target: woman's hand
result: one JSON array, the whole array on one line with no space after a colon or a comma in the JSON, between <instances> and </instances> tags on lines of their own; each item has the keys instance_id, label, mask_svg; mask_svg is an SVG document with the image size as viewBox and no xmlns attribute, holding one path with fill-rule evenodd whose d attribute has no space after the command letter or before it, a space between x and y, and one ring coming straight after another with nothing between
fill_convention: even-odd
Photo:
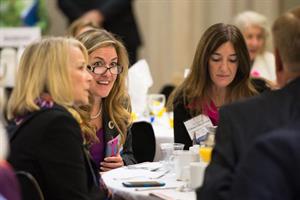
<instances>
[{"instance_id":1,"label":"woman's hand","mask_svg":"<svg viewBox=\"0 0 300 200\"><path fill-rule=\"evenodd\" d=\"M120 154L115 155L117 156L113 156L104 158L104 161L100 163L100 170L103 171L110 171L110 170L124 166L124 163L122 157L121 158Z\"/></svg>"}]
</instances>

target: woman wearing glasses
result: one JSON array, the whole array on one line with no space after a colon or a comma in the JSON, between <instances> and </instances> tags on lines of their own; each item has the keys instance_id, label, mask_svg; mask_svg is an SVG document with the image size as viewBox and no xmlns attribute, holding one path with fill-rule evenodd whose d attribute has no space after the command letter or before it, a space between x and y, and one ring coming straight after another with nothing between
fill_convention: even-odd
<instances>
[{"instance_id":1,"label":"woman wearing glasses","mask_svg":"<svg viewBox=\"0 0 300 200\"><path fill-rule=\"evenodd\" d=\"M88 69L93 78L90 90L91 96L90 101L91 105L88 107L81 107L82 111L88 113L87 120L87 128L91 129L96 128L97 140L90 140L90 151L97 167L102 171L106 171L123 166L136 163L132 150L131 140L131 133L129 129L131 122L131 118L130 114L131 108L130 102L125 83L129 64L127 52L123 44L119 41L110 33L104 30L94 29L83 33L76 38L82 42L88 51L89 57L89 62Z\"/></svg>"}]
</instances>

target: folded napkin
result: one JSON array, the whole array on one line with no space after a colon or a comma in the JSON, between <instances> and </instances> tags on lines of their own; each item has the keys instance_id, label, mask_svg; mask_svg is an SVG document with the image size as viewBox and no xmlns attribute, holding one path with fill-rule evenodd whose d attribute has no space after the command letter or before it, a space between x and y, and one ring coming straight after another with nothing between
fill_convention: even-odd
<instances>
[{"instance_id":1,"label":"folded napkin","mask_svg":"<svg viewBox=\"0 0 300 200\"><path fill-rule=\"evenodd\" d=\"M138 116L143 114L147 108L147 96L148 90L153 84L153 82L151 74L148 63L143 59L144 60L140 60L136 63L130 67L128 74L128 91L131 99L132 107L132 111L138 115Z\"/></svg>"}]
</instances>

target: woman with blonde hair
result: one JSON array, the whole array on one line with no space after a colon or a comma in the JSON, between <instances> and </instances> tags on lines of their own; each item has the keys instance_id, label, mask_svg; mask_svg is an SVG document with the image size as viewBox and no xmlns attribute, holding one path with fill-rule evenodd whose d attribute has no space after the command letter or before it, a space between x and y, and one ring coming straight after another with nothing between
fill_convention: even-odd
<instances>
[{"instance_id":1,"label":"woman with blonde hair","mask_svg":"<svg viewBox=\"0 0 300 200\"><path fill-rule=\"evenodd\" d=\"M25 50L21 58L15 87L8 103L8 118L10 121L10 138L11 150L8 160L17 171L24 171L31 174L37 181L40 186L45 199L105 199L107 195L107 190L100 190L99 173L92 168L84 143L84 138L90 137L85 134L83 138L81 124L82 120L80 116L73 107L88 104L88 100L90 85L92 77L86 70L87 59L88 59L85 47L75 39L59 38L52 37L29 45ZM24 199L34 199L32 191L23 190ZM21 185L25 184L21 181Z\"/></svg>"},{"instance_id":2,"label":"woman with blonde hair","mask_svg":"<svg viewBox=\"0 0 300 200\"><path fill-rule=\"evenodd\" d=\"M206 115L215 127L218 123L218 111L221 106L241 99L255 95L257 93L250 81L249 75L250 73L250 65L249 56L245 42L241 33L237 27L229 24L218 23L211 26L205 31L198 44L194 57L190 72L186 79L174 91L170 100L173 105L174 113L174 137L176 142L185 144L185 149L188 149L192 144L192 139L194 139L194 133L189 133L184 122L199 115Z\"/></svg>"},{"instance_id":3,"label":"woman with blonde hair","mask_svg":"<svg viewBox=\"0 0 300 200\"><path fill-rule=\"evenodd\" d=\"M130 100L128 95L125 81L127 76L129 62L127 52L123 44L110 33L104 30L99 30L95 29L84 32L76 38L87 48L89 56L89 62L88 69L93 78L90 90L91 96L91 106L82 108L89 116L90 125L96 129L97 140L94 140L91 144L90 151L94 161L101 171L106 171L123 166L136 163L132 149L132 138L130 129L131 121L131 109Z\"/></svg>"}]
</instances>

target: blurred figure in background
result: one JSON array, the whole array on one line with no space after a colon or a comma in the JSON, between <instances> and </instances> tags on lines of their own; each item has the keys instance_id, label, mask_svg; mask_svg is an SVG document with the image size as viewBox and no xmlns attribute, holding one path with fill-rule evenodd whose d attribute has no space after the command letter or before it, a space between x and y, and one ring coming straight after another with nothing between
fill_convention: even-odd
<instances>
[{"instance_id":1,"label":"blurred figure in background","mask_svg":"<svg viewBox=\"0 0 300 200\"><path fill-rule=\"evenodd\" d=\"M138 48L141 44L141 40L136 21L134 16L133 5L133 0L69 0L58 0L58 6L66 16L68 19L70 24L77 19L83 19L92 21L99 26L113 33L118 35L124 43L129 55L130 65L134 64L137 59L137 52Z\"/></svg>"},{"instance_id":2,"label":"blurred figure in background","mask_svg":"<svg viewBox=\"0 0 300 200\"><path fill-rule=\"evenodd\" d=\"M216 135L216 144L212 154L212 159L205 172L204 182L201 188L197 190L197 198L208 200L216 199L221 200L232 200L232 185L236 177L236 170L254 142L257 139L268 133L279 129L294 123L299 122L300 110L300 6L285 13L276 20L272 27L273 41L276 63L276 69L277 81L281 89L265 93L241 102L235 102L232 104L224 106L220 111L220 120ZM258 164L259 167L264 168Z\"/></svg>"},{"instance_id":3,"label":"blurred figure in background","mask_svg":"<svg viewBox=\"0 0 300 200\"><path fill-rule=\"evenodd\" d=\"M88 69L93 78L90 90L91 95L90 106L86 107L82 107L82 111L86 111L87 117L87 128L96 129L96 133L97 139L91 143L90 151L93 159L97 167L102 171L107 171L116 168L136 163L133 153L132 146L132 136L130 128L131 122L131 107L130 100L128 95L125 81L127 77L128 69L128 57L127 52L123 44L119 41L110 33L104 30L95 29L84 32L76 38L87 48L89 56L89 62Z\"/></svg>"},{"instance_id":4,"label":"blurred figure in background","mask_svg":"<svg viewBox=\"0 0 300 200\"><path fill-rule=\"evenodd\" d=\"M260 14L253 11L245 11L236 16L234 20L234 24L241 30L246 41L247 46L250 57L251 63L251 76L256 78L260 77L275 83L276 81L275 66L275 62L274 55L266 50L266 45L267 39L269 35L269 26L266 17Z\"/></svg>"},{"instance_id":5,"label":"blurred figure in background","mask_svg":"<svg viewBox=\"0 0 300 200\"><path fill-rule=\"evenodd\" d=\"M8 109L9 129L11 149L8 160L16 171L24 171L30 173L37 181L44 195L45 199L107 199L108 190L100 183L99 171L93 168L86 147L86 138L93 137L81 127L82 119L74 107L88 104L89 90L92 77L88 72L86 66L88 59L87 51L83 45L77 40L70 38L50 37L39 42L33 43L26 48L21 58L18 72L16 85L8 102ZM27 190L23 190L24 199L33 199L33 193ZM27 185L20 181L22 187Z\"/></svg>"},{"instance_id":6,"label":"blurred figure in background","mask_svg":"<svg viewBox=\"0 0 300 200\"><path fill-rule=\"evenodd\" d=\"M75 37L79 35L84 32L88 31L88 30L100 28L99 25L94 22L93 21L79 18L80 19L75 20L69 27L67 31L67 35Z\"/></svg>"},{"instance_id":7,"label":"blurred figure in background","mask_svg":"<svg viewBox=\"0 0 300 200\"><path fill-rule=\"evenodd\" d=\"M218 111L220 107L226 104L255 95L257 93L249 78L250 72L250 60L245 41L241 33L236 26L220 23L213 25L207 29L199 41L190 72L181 85L176 88L169 102L173 104L174 112L174 134L175 142L185 144L184 149L188 149L191 145L194 138L193 133L188 133L187 128L184 122L200 115L208 116L214 126L218 125L219 116ZM204 125L200 123L199 126Z\"/></svg>"}]
</instances>

